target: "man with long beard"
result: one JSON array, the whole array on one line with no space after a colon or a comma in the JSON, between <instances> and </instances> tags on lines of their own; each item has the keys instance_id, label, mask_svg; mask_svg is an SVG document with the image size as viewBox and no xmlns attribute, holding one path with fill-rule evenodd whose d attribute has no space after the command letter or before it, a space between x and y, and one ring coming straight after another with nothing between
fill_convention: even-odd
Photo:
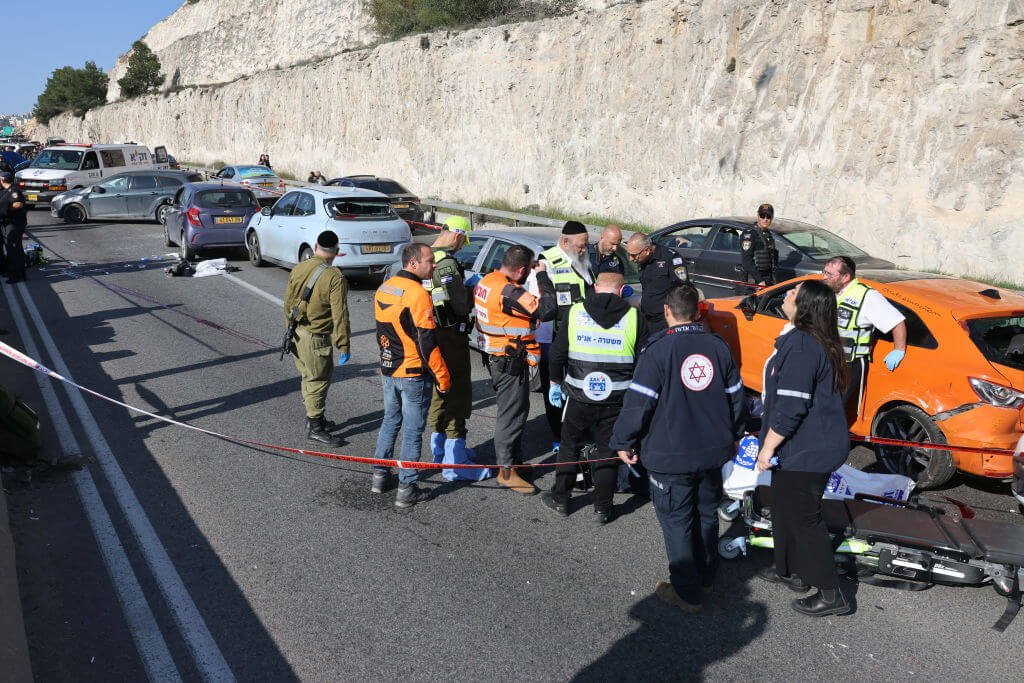
<instances>
[{"instance_id":1,"label":"man with long beard","mask_svg":"<svg viewBox=\"0 0 1024 683\"><path fill-rule=\"evenodd\" d=\"M590 264L588 234L583 224L576 221L568 221L564 224L558 243L540 254L539 259L548 262L550 276L555 292L558 309L555 326L555 335L565 323L568 313L573 304L582 302L593 289L595 277Z\"/></svg>"}]
</instances>

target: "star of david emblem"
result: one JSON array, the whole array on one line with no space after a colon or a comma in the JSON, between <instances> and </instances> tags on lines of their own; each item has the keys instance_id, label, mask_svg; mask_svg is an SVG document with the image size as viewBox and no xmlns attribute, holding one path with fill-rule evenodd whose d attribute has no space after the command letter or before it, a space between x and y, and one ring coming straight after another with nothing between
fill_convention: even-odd
<instances>
[{"instance_id":1,"label":"star of david emblem","mask_svg":"<svg viewBox=\"0 0 1024 683\"><path fill-rule=\"evenodd\" d=\"M699 382L706 378L706 368L698 363L694 363L689 368L689 379Z\"/></svg>"},{"instance_id":2,"label":"star of david emblem","mask_svg":"<svg viewBox=\"0 0 1024 683\"><path fill-rule=\"evenodd\" d=\"M684 386L691 391L702 391L709 387L714 377L715 369L710 359L702 354L696 353L688 356L683 362L680 368L680 378Z\"/></svg>"}]
</instances>

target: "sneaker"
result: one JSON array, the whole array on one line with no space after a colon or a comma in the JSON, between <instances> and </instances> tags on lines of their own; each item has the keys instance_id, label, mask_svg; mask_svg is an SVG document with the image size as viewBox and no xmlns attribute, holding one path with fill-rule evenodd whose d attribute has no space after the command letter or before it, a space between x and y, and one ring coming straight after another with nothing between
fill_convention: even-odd
<instances>
[{"instance_id":1,"label":"sneaker","mask_svg":"<svg viewBox=\"0 0 1024 683\"><path fill-rule=\"evenodd\" d=\"M371 492L378 494L383 493L387 487L389 472L386 470L380 470L374 469L371 487Z\"/></svg>"},{"instance_id":2,"label":"sneaker","mask_svg":"<svg viewBox=\"0 0 1024 683\"><path fill-rule=\"evenodd\" d=\"M677 607L690 614L698 614L702 609L702 605L689 603L680 597L674 587L669 582L659 581L655 587L655 593L659 599L668 604Z\"/></svg>"},{"instance_id":3,"label":"sneaker","mask_svg":"<svg viewBox=\"0 0 1024 683\"><path fill-rule=\"evenodd\" d=\"M428 498L428 494L413 484L406 486L399 486L394 503L395 507L403 509L411 507L420 502L424 501Z\"/></svg>"},{"instance_id":4,"label":"sneaker","mask_svg":"<svg viewBox=\"0 0 1024 683\"><path fill-rule=\"evenodd\" d=\"M569 516L568 503L561 503L555 500L551 491L545 491L541 493L541 502L548 508L556 512L563 517Z\"/></svg>"},{"instance_id":5,"label":"sneaker","mask_svg":"<svg viewBox=\"0 0 1024 683\"><path fill-rule=\"evenodd\" d=\"M797 576L783 576L778 574L777 569L773 566L769 566L761 569L757 572L757 576L763 580L772 583L784 584L791 590L795 592L802 593L810 589L810 586Z\"/></svg>"}]
</instances>

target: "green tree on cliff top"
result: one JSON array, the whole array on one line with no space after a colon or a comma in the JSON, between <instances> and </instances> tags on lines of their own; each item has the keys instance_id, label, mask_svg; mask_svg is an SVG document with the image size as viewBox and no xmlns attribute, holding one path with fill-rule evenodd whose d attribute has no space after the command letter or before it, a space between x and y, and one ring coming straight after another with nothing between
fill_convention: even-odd
<instances>
[{"instance_id":1,"label":"green tree on cliff top","mask_svg":"<svg viewBox=\"0 0 1024 683\"><path fill-rule=\"evenodd\" d=\"M89 109L105 104L108 81L108 76L98 68L94 62L88 61L83 69L66 66L55 70L48 79L44 90L38 97L32 114L42 123L47 123L56 115L70 111L79 116L84 116Z\"/></svg>"},{"instance_id":2,"label":"green tree on cliff top","mask_svg":"<svg viewBox=\"0 0 1024 683\"><path fill-rule=\"evenodd\" d=\"M161 65L158 58L142 40L137 40L133 45L125 76L118 80L122 96L126 98L133 98L156 91L163 83L166 77L160 74Z\"/></svg>"}]
</instances>

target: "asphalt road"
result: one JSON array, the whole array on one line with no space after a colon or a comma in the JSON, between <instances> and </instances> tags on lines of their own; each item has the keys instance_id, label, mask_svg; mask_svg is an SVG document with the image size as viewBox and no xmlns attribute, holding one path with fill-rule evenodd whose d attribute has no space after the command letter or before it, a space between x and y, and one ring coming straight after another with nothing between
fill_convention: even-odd
<instances>
[{"instance_id":1,"label":"asphalt road","mask_svg":"<svg viewBox=\"0 0 1024 683\"><path fill-rule=\"evenodd\" d=\"M59 384L0 358L0 377L39 408L47 433L46 456L79 451L86 469L40 467L5 470L33 667L39 680L89 680L235 677L240 680L423 680L796 679L953 679L1018 680L1023 618L1001 635L989 629L1006 604L990 587L902 591L844 582L858 609L852 616L809 621L789 609L792 594L753 578L769 554L724 563L708 609L694 617L663 605L651 591L668 572L659 527L648 501L620 493L616 500L621 516L606 528L592 526L586 493L575 499L574 514L562 520L532 497L520 497L493 484L446 484L436 473L425 480L433 498L405 513L393 510L391 496L372 495L368 467L247 447L163 423L91 397L73 399ZM232 276L168 279L158 258L168 253L157 224L58 224L44 210L31 213L30 240L43 243L51 262L0 298L8 343L37 353L42 363L103 394L192 425L267 443L306 447L296 369L272 349L283 329L282 297L289 272L236 259ZM352 361L336 371L327 416L341 424L345 454L371 456L382 413L370 303L375 282L351 281ZM967 501L985 518L1020 522L1006 485L956 481L945 494ZM493 399L483 369L474 362L474 410L469 441L482 459L493 461ZM550 440L539 395L534 394L526 448L538 460L548 460ZM874 459L858 448L850 462L863 467ZM545 472L536 483L547 488L554 477Z\"/></svg>"}]
</instances>

